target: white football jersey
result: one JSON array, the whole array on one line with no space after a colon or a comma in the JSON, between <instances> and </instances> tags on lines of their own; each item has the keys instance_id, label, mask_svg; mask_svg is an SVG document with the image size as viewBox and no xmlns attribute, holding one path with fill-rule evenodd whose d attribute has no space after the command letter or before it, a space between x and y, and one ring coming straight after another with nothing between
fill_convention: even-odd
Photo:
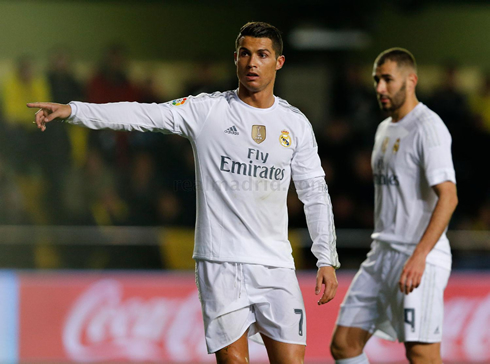
<instances>
[{"instance_id":1,"label":"white football jersey","mask_svg":"<svg viewBox=\"0 0 490 364\"><path fill-rule=\"evenodd\" d=\"M324 176L317 150L317 146L311 125L304 115L285 101L277 97L272 107L265 109L255 108L240 100L235 90L222 93L204 94L195 97L191 96L162 104L119 103L99 105L75 102L70 103L73 110L68 122L83 125L95 129L106 128L122 130L156 131L181 135L189 139L192 145L196 164L197 200L197 217L193 258L214 261L247 263L281 267L294 268L291 245L288 239L288 221L286 200L291 178L296 182ZM323 265L339 266L335 245L335 234L333 225L322 228L329 231L328 238L322 238L314 252L321 251L317 256Z\"/></svg>"},{"instance_id":2,"label":"white football jersey","mask_svg":"<svg viewBox=\"0 0 490 364\"><path fill-rule=\"evenodd\" d=\"M438 198L431 186L447 181L456 183L451 151L451 135L440 117L420 102L413 110L402 119L395 123L389 117L379 125L376 133L372 159L375 189L375 229L371 238L390 243L396 249L411 254L425 231L430 219ZM445 231L427 258L428 262L450 269L451 265L451 255L449 243Z\"/></svg>"}]
</instances>

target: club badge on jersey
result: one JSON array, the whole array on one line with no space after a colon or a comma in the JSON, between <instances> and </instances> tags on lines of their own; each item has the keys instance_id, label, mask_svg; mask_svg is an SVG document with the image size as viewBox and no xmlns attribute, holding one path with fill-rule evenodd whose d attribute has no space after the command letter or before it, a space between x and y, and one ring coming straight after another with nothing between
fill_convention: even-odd
<instances>
[{"instance_id":1,"label":"club badge on jersey","mask_svg":"<svg viewBox=\"0 0 490 364\"><path fill-rule=\"evenodd\" d=\"M253 125L252 128L252 139L258 144L262 143L266 138L266 127L263 125Z\"/></svg>"},{"instance_id":2,"label":"club badge on jersey","mask_svg":"<svg viewBox=\"0 0 490 364\"><path fill-rule=\"evenodd\" d=\"M282 146L286 147L290 147L291 145L291 138L288 131L284 130L282 130L280 135L279 140Z\"/></svg>"},{"instance_id":3,"label":"club badge on jersey","mask_svg":"<svg viewBox=\"0 0 490 364\"><path fill-rule=\"evenodd\" d=\"M382 153L385 153L386 152L389 141L389 139L390 138L386 137L385 138L382 145Z\"/></svg>"},{"instance_id":4,"label":"club badge on jersey","mask_svg":"<svg viewBox=\"0 0 490 364\"><path fill-rule=\"evenodd\" d=\"M400 145L400 138L398 138L395 143L393 147L393 154L396 154L398 152Z\"/></svg>"}]
</instances>

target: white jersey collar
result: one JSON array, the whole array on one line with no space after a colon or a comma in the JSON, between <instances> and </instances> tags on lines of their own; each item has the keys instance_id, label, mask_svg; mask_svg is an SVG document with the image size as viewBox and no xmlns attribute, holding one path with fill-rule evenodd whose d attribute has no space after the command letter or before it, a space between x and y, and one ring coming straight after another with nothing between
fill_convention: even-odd
<instances>
[{"instance_id":1,"label":"white jersey collar","mask_svg":"<svg viewBox=\"0 0 490 364\"><path fill-rule=\"evenodd\" d=\"M253 111L262 113L271 111L275 109L278 103L279 102L277 97L274 95L273 94L274 100L274 102L272 106L268 108L258 108L250 105L241 100L238 95L238 90L237 88L234 92L237 100L238 100L239 103Z\"/></svg>"}]
</instances>

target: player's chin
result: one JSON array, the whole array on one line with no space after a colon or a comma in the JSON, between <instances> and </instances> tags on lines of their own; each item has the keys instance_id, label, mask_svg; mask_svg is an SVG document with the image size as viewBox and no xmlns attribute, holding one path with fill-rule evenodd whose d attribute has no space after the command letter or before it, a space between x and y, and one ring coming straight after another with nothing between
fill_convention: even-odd
<instances>
[{"instance_id":1,"label":"player's chin","mask_svg":"<svg viewBox=\"0 0 490 364\"><path fill-rule=\"evenodd\" d=\"M251 81L253 82L242 82L245 88L251 92L258 92L262 90L263 88L262 86L255 81Z\"/></svg>"},{"instance_id":2,"label":"player's chin","mask_svg":"<svg viewBox=\"0 0 490 364\"><path fill-rule=\"evenodd\" d=\"M382 103L380 103L380 107L382 111L387 112L391 111L392 109L390 105Z\"/></svg>"}]
</instances>

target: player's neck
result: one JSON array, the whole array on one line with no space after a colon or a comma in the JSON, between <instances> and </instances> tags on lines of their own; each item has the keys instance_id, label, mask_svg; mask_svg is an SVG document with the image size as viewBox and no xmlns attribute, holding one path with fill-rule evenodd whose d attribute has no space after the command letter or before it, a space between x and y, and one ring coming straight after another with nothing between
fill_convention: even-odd
<instances>
[{"instance_id":1,"label":"player's neck","mask_svg":"<svg viewBox=\"0 0 490 364\"><path fill-rule=\"evenodd\" d=\"M246 88L240 84L238 90L238 97L244 102L249 105L253 107L260 108L268 108L274 105L275 99L273 93L273 89L268 87L266 89L256 92L251 91Z\"/></svg>"},{"instance_id":2,"label":"player's neck","mask_svg":"<svg viewBox=\"0 0 490 364\"><path fill-rule=\"evenodd\" d=\"M417 106L419 102L415 95L413 97L407 98L406 102L399 108L396 110L391 113L392 122L397 122L402 119L408 114Z\"/></svg>"}]
</instances>

